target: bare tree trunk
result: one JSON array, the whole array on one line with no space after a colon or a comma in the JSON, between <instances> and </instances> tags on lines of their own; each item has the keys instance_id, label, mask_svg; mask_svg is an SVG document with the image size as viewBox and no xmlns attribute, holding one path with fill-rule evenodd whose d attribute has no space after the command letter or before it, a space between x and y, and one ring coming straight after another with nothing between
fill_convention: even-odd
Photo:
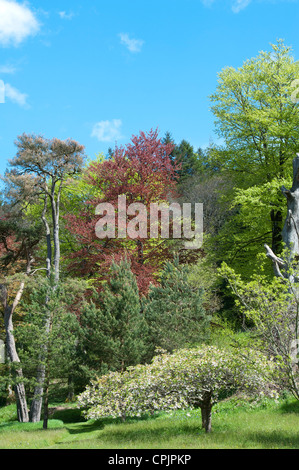
<instances>
[{"instance_id":1,"label":"bare tree trunk","mask_svg":"<svg viewBox=\"0 0 299 470\"><path fill-rule=\"evenodd\" d=\"M25 423L29 421L28 409L27 405L25 389L23 381L23 374L21 366L19 367L14 366L13 371L13 377L15 382L14 389L16 400L18 420L20 422ZM13 327L12 316L13 311L12 306L6 306L4 314L4 320L6 335L6 340L7 354L10 361L16 365L21 362L17 353L13 331Z\"/></svg>"},{"instance_id":2,"label":"bare tree trunk","mask_svg":"<svg viewBox=\"0 0 299 470\"><path fill-rule=\"evenodd\" d=\"M41 419L42 406L43 398L43 391L45 376L45 369L43 364L39 364L38 368L37 369L37 384L34 389L34 395L33 399L31 403L30 412L30 422L34 423L35 422L39 422Z\"/></svg>"},{"instance_id":3,"label":"bare tree trunk","mask_svg":"<svg viewBox=\"0 0 299 470\"><path fill-rule=\"evenodd\" d=\"M292 357L292 347L297 350L299 342L299 278L296 272L298 267L299 255L299 153L293 161L293 184L290 190L286 189L283 185L281 189L283 194L287 200L287 215L282 232L282 238L288 250L287 259L282 259L276 256L274 252L266 245L267 255L273 262L274 270L275 275L284 279L288 284L290 293L296 304L295 321L289 325L289 330L292 334L293 340L291 344L286 345L284 353L287 357ZM299 397L299 388L293 373L298 367L298 359L291 363L287 361L286 365L287 373L291 386L291 390L294 396ZM289 308L293 310L292 302L290 302Z\"/></svg>"},{"instance_id":4,"label":"bare tree trunk","mask_svg":"<svg viewBox=\"0 0 299 470\"><path fill-rule=\"evenodd\" d=\"M282 238L289 252L289 254L287 262L275 255L275 253L266 244L267 255L272 261L273 263L275 275L281 277L288 277L287 269L289 264L295 260L299 255L299 153L293 161L293 184L291 189L289 190L283 186L281 189L283 194L287 200L287 215L282 232Z\"/></svg>"},{"instance_id":5,"label":"bare tree trunk","mask_svg":"<svg viewBox=\"0 0 299 470\"><path fill-rule=\"evenodd\" d=\"M22 297L25 285L25 281L22 281L12 304L13 305L7 305L8 295L6 285L0 285L0 300L3 306L4 312L4 323L6 335L6 341L7 355L10 361L14 366L12 372L15 384L14 388L16 400L18 420L21 422L28 422L29 420L25 389L23 378L23 372L21 367L15 367L16 364L20 364L20 360L17 353L13 329L13 315ZM30 253L27 250L27 267L26 274L28 277L31 273L31 266L34 260Z\"/></svg>"},{"instance_id":6,"label":"bare tree trunk","mask_svg":"<svg viewBox=\"0 0 299 470\"><path fill-rule=\"evenodd\" d=\"M203 398L200 404L202 419L202 428L206 430L205 431L206 433L210 433L212 429L211 423L212 415L212 409L211 392L204 392Z\"/></svg>"},{"instance_id":7,"label":"bare tree trunk","mask_svg":"<svg viewBox=\"0 0 299 470\"><path fill-rule=\"evenodd\" d=\"M44 404L44 413L43 424L43 428L45 431L48 427L49 411L49 392L50 378L50 374L49 365L47 365L47 369L45 385Z\"/></svg>"},{"instance_id":8,"label":"bare tree trunk","mask_svg":"<svg viewBox=\"0 0 299 470\"><path fill-rule=\"evenodd\" d=\"M282 186L282 191L287 200L287 216L284 227L282 232L283 240L290 251L290 258L292 259L299 254L299 153L293 161L293 187L289 190Z\"/></svg>"}]
</instances>

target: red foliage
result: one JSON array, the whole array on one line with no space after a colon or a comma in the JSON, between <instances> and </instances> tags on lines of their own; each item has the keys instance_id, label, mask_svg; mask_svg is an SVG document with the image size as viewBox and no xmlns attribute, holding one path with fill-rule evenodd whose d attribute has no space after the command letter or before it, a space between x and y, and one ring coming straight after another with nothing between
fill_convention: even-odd
<instances>
[{"instance_id":1,"label":"red foliage","mask_svg":"<svg viewBox=\"0 0 299 470\"><path fill-rule=\"evenodd\" d=\"M76 238L82 249L71 255L72 260L71 267L79 274L92 277L96 275L99 279L104 279L113 260L117 261L126 256L131 262L131 269L136 276L141 295L145 294L151 282L155 282L155 278L163 262L172 257L166 240L151 240L147 238L129 239L98 239L95 232L95 227L99 217L95 215L95 208L98 204L107 202L113 204L116 209L119 195L126 195L127 208L131 203L142 202L148 211L151 203L165 202L176 195L176 173L178 169L171 163L170 155L173 150L173 144L163 144L158 137L158 130L152 130L147 134L142 132L137 136L132 136L131 143L124 147L116 147L112 159L90 165L86 177L87 182L101 190L103 196L88 202L86 209L78 215L70 215L66 217L67 227Z\"/></svg>"}]
</instances>

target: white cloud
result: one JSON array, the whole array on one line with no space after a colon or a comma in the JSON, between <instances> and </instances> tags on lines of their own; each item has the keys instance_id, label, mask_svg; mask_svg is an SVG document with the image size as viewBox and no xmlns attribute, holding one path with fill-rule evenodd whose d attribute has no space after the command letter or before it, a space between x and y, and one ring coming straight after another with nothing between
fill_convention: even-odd
<instances>
[{"instance_id":1,"label":"white cloud","mask_svg":"<svg viewBox=\"0 0 299 470\"><path fill-rule=\"evenodd\" d=\"M5 46L13 45L16 46L18 45L29 36L36 34L38 31L40 26L35 16L26 4L21 4L13 0L0 0L0 45Z\"/></svg>"},{"instance_id":2,"label":"white cloud","mask_svg":"<svg viewBox=\"0 0 299 470\"><path fill-rule=\"evenodd\" d=\"M131 52L135 53L140 52L144 43L144 41L139 39L130 38L128 34L124 33L120 33L119 36L121 40L121 44L125 45L128 49Z\"/></svg>"},{"instance_id":3,"label":"white cloud","mask_svg":"<svg viewBox=\"0 0 299 470\"><path fill-rule=\"evenodd\" d=\"M74 16L74 13L72 12L68 13L64 11L62 11L58 13L61 19L71 20Z\"/></svg>"},{"instance_id":4,"label":"white cloud","mask_svg":"<svg viewBox=\"0 0 299 470\"><path fill-rule=\"evenodd\" d=\"M94 125L93 128L91 136L96 138L101 142L112 142L118 139L121 139L122 137L120 130L122 126L122 121L119 119L115 119L111 121L108 120L99 122Z\"/></svg>"},{"instance_id":5,"label":"white cloud","mask_svg":"<svg viewBox=\"0 0 299 470\"><path fill-rule=\"evenodd\" d=\"M11 65L0 65L0 74L12 74L16 73L17 69L17 68Z\"/></svg>"},{"instance_id":6,"label":"white cloud","mask_svg":"<svg viewBox=\"0 0 299 470\"><path fill-rule=\"evenodd\" d=\"M230 0L231 4L232 4L231 8L234 13L238 13L242 10L246 8L251 2L253 0ZM213 5L214 4L216 0L201 0L201 2L205 7L209 7Z\"/></svg>"},{"instance_id":7,"label":"white cloud","mask_svg":"<svg viewBox=\"0 0 299 470\"><path fill-rule=\"evenodd\" d=\"M5 90L5 100L6 98L22 107L27 107L27 101L28 95L24 93L21 93L20 91L9 84L5 82L4 92Z\"/></svg>"},{"instance_id":8,"label":"white cloud","mask_svg":"<svg viewBox=\"0 0 299 470\"><path fill-rule=\"evenodd\" d=\"M251 3L251 0L235 0L234 4L232 6L232 10L234 13L238 13L245 8Z\"/></svg>"}]
</instances>

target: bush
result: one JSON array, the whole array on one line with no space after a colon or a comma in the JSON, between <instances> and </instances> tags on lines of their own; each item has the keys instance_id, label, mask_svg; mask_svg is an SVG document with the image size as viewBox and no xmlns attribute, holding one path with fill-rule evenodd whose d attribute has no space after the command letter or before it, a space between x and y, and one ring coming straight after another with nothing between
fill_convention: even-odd
<instances>
[{"instance_id":1,"label":"bush","mask_svg":"<svg viewBox=\"0 0 299 470\"><path fill-rule=\"evenodd\" d=\"M211 346L204 346L195 348L179 350L172 354L162 354L155 357L151 364L132 367L123 373L110 373L93 382L79 398L79 406L85 409L85 418L96 419L109 416L120 417L124 420L129 416L141 416L144 412L153 414L158 411L166 411L200 407L202 415L202 426L208 433L211 429L211 414L212 406L225 394L233 393L237 390L244 390L248 393L255 393L262 391L270 395L274 393L269 386L269 379L275 370L274 364L262 355L248 349L238 350L231 348L221 349Z\"/></svg>"}]
</instances>

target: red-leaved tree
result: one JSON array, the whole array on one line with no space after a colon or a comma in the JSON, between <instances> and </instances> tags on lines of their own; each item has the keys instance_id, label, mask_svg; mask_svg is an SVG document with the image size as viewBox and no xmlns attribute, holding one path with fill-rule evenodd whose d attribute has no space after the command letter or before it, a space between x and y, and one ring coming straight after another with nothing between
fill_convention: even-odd
<instances>
[{"instance_id":1,"label":"red-leaved tree","mask_svg":"<svg viewBox=\"0 0 299 470\"><path fill-rule=\"evenodd\" d=\"M150 283L155 281L156 276L163 263L172 257L171 246L168 239L156 238L150 238L149 219L150 207L152 203L167 203L176 196L176 176L178 168L171 162L170 155L173 149L173 144L165 144L159 139L157 130L152 130L148 133L140 132L139 136L133 136L130 143L125 147L116 147L111 158L102 162L96 162L90 165L85 175L85 181L100 191L100 196L87 202L79 215L72 214L66 215L67 227L76 238L79 248L76 252L71 254L72 261L71 268L81 275L95 277L100 281L105 278L113 260L118 261L125 256L131 261L131 269L136 276L139 289L141 294L146 293ZM117 217L115 217L115 224L116 238L109 238L99 239L96 233L96 225L99 220L96 210L99 204L109 203L118 211L119 196L126 196L126 211L132 203L142 203L146 210L146 215L139 214L139 220L136 226L138 234L128 235L124 238L118 238L120 228ZM130 225L135 224L136 213L127 216L124 223L126 232ZM146 232L138 230L143 222L147 225Z\"/></svg>"}]
</instances>

